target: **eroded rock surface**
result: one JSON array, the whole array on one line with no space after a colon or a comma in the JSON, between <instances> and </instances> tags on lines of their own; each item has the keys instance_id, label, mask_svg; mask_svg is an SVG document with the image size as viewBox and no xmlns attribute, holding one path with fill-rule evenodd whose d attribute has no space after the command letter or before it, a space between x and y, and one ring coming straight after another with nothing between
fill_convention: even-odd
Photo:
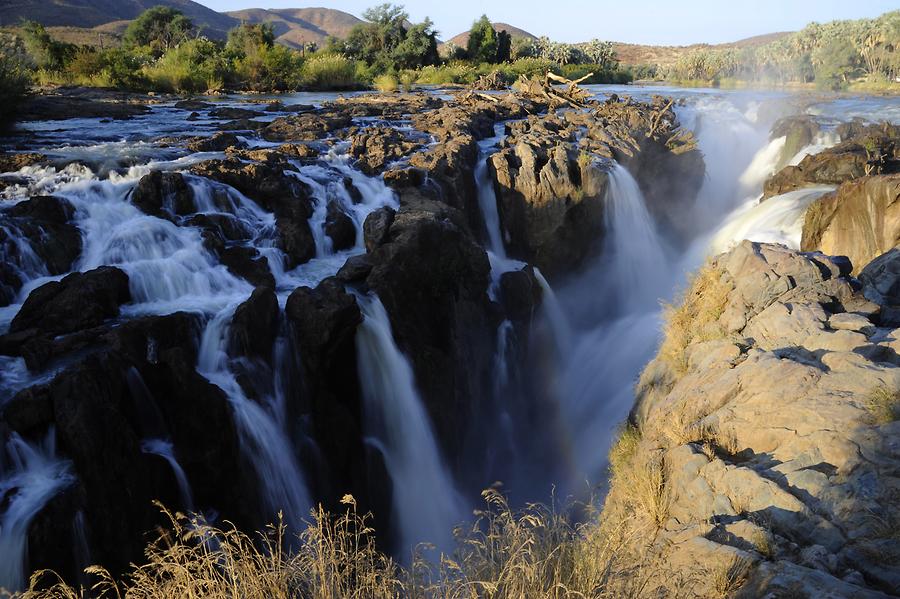
<instances>
[{"instance_id":1,"label":"eroded rock surface","mask_svg":"<svg viewBox=\"0 0 900 599\"><path fill-rule=\"evenodd\" d=\"M787 593L833 597L871 597L900 593L900 542L892 531L900 503L900 454L897 449L900 358L896 352L900 331L881 319L882 306L864 296L846 259L795 252L780 246L744 242L703 269L670 320L663 346L641 376L626 444L613 449L615 475L604 513L608 519L634 518L636 533L660 559L659 577L687 576L696 563L725 574L738 563L749 577L740 594L749 598ZM714 575L692 581L697 594L714 594ZM880 270L894 272L897 255L892 253Z\"/></svg>"}]
</instances>

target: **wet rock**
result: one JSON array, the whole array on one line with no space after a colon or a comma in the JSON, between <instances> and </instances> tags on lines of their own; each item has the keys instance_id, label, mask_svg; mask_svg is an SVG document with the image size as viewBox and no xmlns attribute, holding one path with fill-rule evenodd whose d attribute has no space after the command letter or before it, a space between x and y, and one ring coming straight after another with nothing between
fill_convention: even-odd
<instances>
[{"instance_id":1,"label":"wet rock","mask_svg":"<svg viewBox=\"0 0 900 599\"><path fill-rule=\"evenodd\" d=\"M210 110L209 117L228 120L236 120L251 119L258 116L262 116L266 113L259 111L241 108L225 107Z\"/></svg>"},{"instance_id":2,"label":"wet rock","mask_svg":"<svg viewBox=\"0 0 900 599\"><path fill-rule=\"evenodd\" d=\"M254 132L262 130L266 128L268 124L267 122L248 119L240 119L238 120L229 121L218 126L218 130L225 132Z\"/></svg>"},{"instance_id":3,"label":"wet rock","mask_svg":"<svg viewBox=\"0 0 900 599\"><path fill-rule=\"evenodd\" d=\"M99 325L105 320L118 316L120 304L129 302L131 298L128 277L123 271L113 267L102 267L83 273L73 273L56 282L50 282L32 291L20 310L13 319L9 329L12 334L32 329L41 334L54 335L72 332Z\"/></svg>"},{"instance_id":4,"label":"wet rock","mask_svg":"<svg viewBox=\"0 0 900 599\"><path fill-rule=\"evenodd\" d=\"M32 152L20 153L5 152L0 154L0 173L9 173L18 171L26 166L39 165L47 162L47 157L41 154Z\"/></svg>"},{"instance_id":5,"label":"wet rock","mask_svg":"<svg viewBox=\"0 0 900 599\"><path fill-rule=\"evenodd\" d=\"M491 367L498 316L486 293L490 278L490 266L486 254L466 230L463 215L442 203L422 201L416 208L402 208L394 217L384 243L369 252L373 267L366 280L367 287L377 293L390 317L395 339L401 349L410 358L423 401L432 419L440 445L450 460L460 459L465 436L477 426L481 412L489 402Z\"/></svg>"},{"instance_id":6,"label":"wet rock","mask_svg":"<svg viewBox=\"0 0 900 599\"><path fill-rule=\"evenodd\" d=\"M897 245L900 240L900 174L893 175L871 176L843 183L835 192L821 197L810 206L805 214L801 244L801 249L805 251L819 251L832 255L844 255L848 257L858 273L873 259Z\"/></svg>"},{"instance_id":7,"label":"wet rock","mask_svg":"<svg viewBox=\"0 0 900 599\"><path fill-rule=\"evenodd\" d=\"M238 307L232 320L230 331L231 336L230 345L230 350L233 355L250 357L270 361L278 328L280 309L273 287L257 287L249 299Z\"/></svg>"},{"instance_id":8,"label":"wet rock","mask_svg":"<svg viewBox=\"0 0 900 599\"><path fill-rule=\"evenodd\" d=\"M396 215L396 211L389 207L382 207L369 214L364 223L363 230L366 250L370 252L386 242L392 224Z\"/></svg>"},{"instance_id":9,"label":"wet rock","mask_svg":"<svg viewBox=\"0 0 900 599\"><path fill-rule=\"evenodd\" d=\"M560 144L547 150L523 142L493 155L490 160L493 178L496 183L498 207L503 227L509 234L508 247L511 254L533 263L549 276L577 267L597 246L603 235L603 216L604 196L608 184L607 175L598 164L577 160L580 155Z\"/></svg>"},{"instance_id":10,"label":"wet rock","mask_svg":"<svg viewBox=\"0 0 900 599\"><path fill-rule=\"evenodd\" d=\"M266 112L288 112L292 113L309 112L315 110L315 106L302 104L291 104L287 105L279 100L277 100L268 104L265 108Z\"/></svg>"},{"instance_id":11,"label":"wet rock","mask_svg":"<svg viewBox=\"0 0 900 599\"><path fill-rule=\"evenodd\" d=\"M256 248L244 246L230 246L221 248L218 252L219 260L231 273L244 279L256 287L260 286L274 288L276 283L269 267L267 257L261 255Z\"/></svg>"},{"instance_id":12,"label":"wet rock","mask_svg":"<svg viewBox=\"0 0 900 599\"><path fill-rule=\"evenodd\" d=\"M195 214L186 219L184 224L188 226L198 227L214 235L221 244L227 241L248 241L253 237L253 233L248 229L246 225L233 215L209 213L210 214Z\"/></svg>"},{"instance_id":13,"label":"wet rock","mask_svg":"<svg viewBox=\"0 0 900 599\"><path fill-rule=\"evenodd\" d=\"M180 172L172 172L154 171L141 178L137 185L133 190L130 198L133 204L146 214L160 218L172 220L174 216L182 216L191 214L196 210L193 191Z\"/></svg>"},{"instance_id":14,"label":"wet rock","mask_svg":"<svg viewBox=\"0 0 900 599\"><path fill-rule=\"evenodd\" d=\"M174 107L179 109L191 111L207 110L213 108L215 105L211 103L194 99L188 99L179 101L174 104Z\"/></svg>"},{"instance_id":15,"label":"wet rock","mask_svg":"<svg viewBox=\"0 0 900 599\"><path fill-rule=\"evenodd\" d=\"M20 111L19 117L21 121L48 120L64 120L82 118L106 118L122 120L149 113L150 108L143 104L131 103L120 101L108 101L98 100L81 97L73 97L58 95L36 95L30 97Z\"/></svg>"},{"instance_id":16,"label":"wet rock","mask_svg":"<svg viewBox=\"0 0 900 599\"><path fill-rule=\"evenodd\" d=\"M363 319L354 297L346 291L342 282L333 278L327 278L314 289L299 286L287 299L285 313L302 369L305 393L313 429L312 433L328 466L323 478L324 496L336 500L340 493L359 488L361 498L370 496L364 493L366 475L362 437L362 413L356 355L356 331Z\"/></svg>"},{"instance_id":17,"label":"wet rock","mask_svg":"<svg viewBox=\"0 0 900 599\"><path fill-rule=\"evenodd\" d=\"M331 111L326 110L313 113L302 114L285 117L281 117L266 125L260 135L268 141L282 142L307 141L323 138L340 129L348 127L353 123L351 117L343 112Z\"/></svg>"},{"instance_id":18,"label":"wet rock","mask_svg":"<svg viewBox=\"0 0 900 599\"><path fill-rule=\"evenodd\" d=\"M256 163L246 164L233 159L204 162L194 167L193 173L230 185L262 206L275 214L279 248L285 252L287 261L286 265L289 269L306 262L315 256L315 241L307 221L312 214L312 208L309 188L296 178L284 174L283 169L264 163Z\"/></svg>"},{"instance_id":19,"label":"wet rock","mask_svg":"<svg viewBox=\"0 0 900 599\"><path fill-rule=\"evenodd\" d=\"M339 251L353 247L356 242L356 227L354 222L350 216L346 214L337 202L331 200L327 207L327 212L325 224L325 233L331 238L333 249Z\"/></svg>"},{"instance_id":20,"label":"wet rock","mask_svg":"<svg viewBox=\"0 0 900 599\"><path fill-rule=\"evenodd\" d=\"M358 167L364 172L370 175L376 174L384 170L390 163L407 156L415 150L420 144L409 140L399 131L391 127L372 127L364 129L360 132L350 137L350 154L356 158Z\"/></svg>"},{"instance_id":21,"label":"wet rock","mask_svg":"<svg viewBox=\"0 0 900 599\"><path fill-rule=\"evenodd\" d=\"M513 271L502 274L500 280L500 288L502 301L507 318L517 321L530 322L534 315L536 309L541 305L542 291L530 268L521 270Z\"/></svg>"},{"instance_id":22,"label":"wet rock","mask_svg":"<svg viewBox=\"0 0 900 599\"><path fill-rule=\"evenodd\" d=\"M232 148L239 149L247 147L247 144L238 138L235 134L226 132L220 132L214 134L210 137L191 142L187 145L188 149L194 152L222 152Z\"/></svg>"},{"instance_id":23,"label":"wet rock","mask_svg":"<svg viewBox=\"0 0 900 599\"><path fill-rule=\"evenodd\" d=\"M33 386L18 393L4 405L0 417L13 430L27 436L35 432L40 432L53 422L53 408L48 386Z\"/></svg>"},{"instance_id":24,"label":"wet rock","mask_svg":"<svg viewBox=\"0 0 900 599\"><path fill-rule=\"evenodd\" d=\"M69 272L82 251L82 239L79 229L70 222L74 215L74 208L67 200L49 196L37 196L15 204L4 213L8 218L5 228L0 229L0 253L7 264L0 265L0 304L9 305L23 284L14 265L28 262L28 257L22 255L21 249L12 236L25 238L29 247L45 266L49 274L56 275Z\"/></svg>"},{"instance_id":25,"label":"wet rock","mask_svg":"<svg viewBox=\"0 0 900 599\"><path fill-rule=\"evenodd\" d=\"M358 254L348 258L336 275L336 278L346 283L357 283L364 280L372 270L373 266L367 254Z\"/></svg>"},{"instance_id":26,"label":"wet rock","mask_svg":"<svg viewBox=\"0 0 900 599\"><path fill-rule=\"evenodd\" d=\"M347 113L354 117L370 117L377 116L395 120L407 115L419 114L430 109L437 108L444 104L443 100L427 93L419 93L415 94L384 94L341 97L325 106L329 108L335 108Z\"/></svg>"},{"instance_id":27,"label":"wet rock","mask_svg":"<svg viewBox=\"0 0 900 599\"><path fill-rule=\"evenodd\" d=\"M784 118L776 122L771 131L771 138L776 139L780 137L786 137L785 144L775 168L776 172L782 168L800 151L811 144L822 129L816 120L809 116L804 115Z\"/></svg>"}]
</instances>

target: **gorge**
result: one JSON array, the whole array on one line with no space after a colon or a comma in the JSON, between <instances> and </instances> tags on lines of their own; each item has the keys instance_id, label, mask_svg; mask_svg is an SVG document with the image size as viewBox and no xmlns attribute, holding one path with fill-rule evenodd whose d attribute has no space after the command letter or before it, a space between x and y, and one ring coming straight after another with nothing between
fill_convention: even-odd
<instances>
[{"instance_id":1,"label":"gorge","mask_svg":"<svg viewBox=\"0 0 900 599\"><path fill-rule=\"evenodd\" d=\"M0 157L0 438L0 588L23 590L31 572L49 567L74 584L91 563L119 574L142 558L149 532L168 523L153 501L252 533L281 518L292 536L317 504L338 514L348 493L372 519L381 547L405 564L417 542L453 550L453 527L471 518L482 490L498 482L512 505L563 498L605 503L602 521L634 528L631 542L660 560L646 587L680 580L689 595L714 596L718 586L692 565L749 564L741 578L749 597L791 588L815 596L856 597L898 594L896 518L900 485L896 411L872 423L871 394L898 392L897 200L900 196L900 110L895 99L590 85L585 108L526 93L305 94L121 103L118 118L65 116L22 123ZM637 503L632 493L650 480L649 495Z\"/></svg>"}]
</instances>

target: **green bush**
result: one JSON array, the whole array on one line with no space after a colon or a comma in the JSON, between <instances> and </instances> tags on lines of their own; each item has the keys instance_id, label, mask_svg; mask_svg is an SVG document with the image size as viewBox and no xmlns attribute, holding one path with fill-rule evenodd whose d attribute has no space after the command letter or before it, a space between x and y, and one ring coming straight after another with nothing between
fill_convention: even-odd
<instances>
[{"instance_id":1,"label":"green bush","mask_svg":"<svg viewBox=\"0 0 900 599\"><path fill-rule=\"evenodd\" d=\"M200 38L185 42L168 51L155 63L145 68L144 73L153 88L165 91L183 93L195 93L222 88L229 74L226 62L217 44L205 38Z\"/></svg>"},{"instance_id":2,"label":"green bush","mask_svg":"<svg viewBox=\"0 0 900 599\"><path fill-rule=\"evenodd\" d=\"M323 53L312 56L304 63L301 72L301 78L302 86L309 89L326 90L351 90L365 87L357 75L357 63L343 55L335 54L327 54Z\"/></svg>"},{"instance_id":3,"label":"green bush","mask_svg":"<svg viewBox=\"0 0 900 599\"><path fill-rule=\"evenodd\" d=\"M18 109L26 97L31 79L31 74L25 62L23 54L17 44L12 40L5 40L0 37L0 108L0 131L12 124Z\"/></svg>"},{"instance_id":4,"label":"green bush","mask_svg":"<svg viewBox=\"0 0 900 599\"><path fill-rule=\"evenodd\" d=\"M251 52L247 52L243 57L233 60L233 76L238 88L256 91L286 91L298 89L302 82L303 60L300 53L279 45L257 47Z\"/></svg>"}]
</instances>

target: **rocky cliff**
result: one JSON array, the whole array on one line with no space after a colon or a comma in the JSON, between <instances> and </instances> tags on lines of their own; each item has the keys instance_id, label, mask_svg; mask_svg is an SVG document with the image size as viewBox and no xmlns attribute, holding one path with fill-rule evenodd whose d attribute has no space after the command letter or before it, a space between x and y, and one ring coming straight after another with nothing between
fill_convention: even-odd
<instances>
[{"instance_id":1,"label":"rocky cliff","mask_svg":"<svg viewBox=\"0 0 900 599\"><path fill-rule=\"evenodd\" d=\"M711 262L697 274L681 302L669 310L664 340L656 358L645 369L636 388L637 400L630 419L610 455L613 477L603 516L603 527L624 527L633 551L653 563L652 586L672 589L672 583L698 596L720 596L737 591L740 596L872 597L900 593L900 539L897 534L900 505L900 453L897 442L900 425L900 335L893 309L898 258L896 251L876 261L855 280L848 259L793 251L780 246L745 242Z\"/></svg>"}]
</instances>

